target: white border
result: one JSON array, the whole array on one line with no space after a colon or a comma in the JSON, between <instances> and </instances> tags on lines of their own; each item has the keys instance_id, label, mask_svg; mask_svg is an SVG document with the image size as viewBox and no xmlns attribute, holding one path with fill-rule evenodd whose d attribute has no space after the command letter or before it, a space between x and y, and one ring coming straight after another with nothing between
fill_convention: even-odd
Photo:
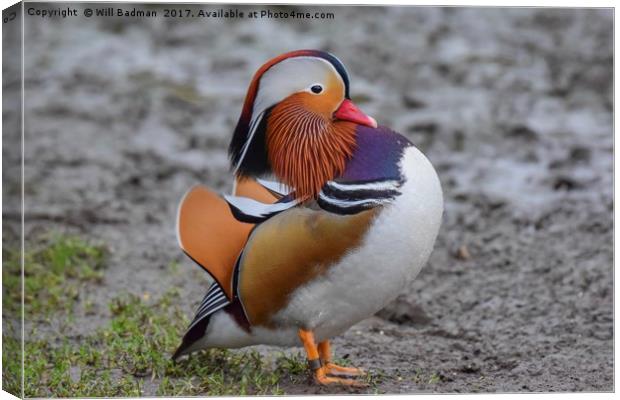
<instances>
[{"instance_id":1,"label":"white border","mask_svg":"<svg viewBox=\"0 0 620 400\"><path fill-rule=\"evenodd\" d=\"M307 2L284 0L273 0L262 2L254 0L205 1L198 2L167 0L151 0L149 1L136 1L132 3L188 3L209 4L281 4L348 5L396 5L429 6L518 7L548 7L571 8L593 8L597 7L614 8L614 23L616 14L615 7L617 2L601 0L577 1L525 1L505 0L501 2L476 0L464 1L453 0L433 1L421 1L417 0L401 1L379 1L375 2L348 0L340 0L336 3L326 0L315 0L311 2ZM614 393L557 393L552 394L532 393L525 394L471 394L463 395L471 399L484 399L491 395L493 399L509 400L519 397L528 397L534 399L541 397L547 400L581 399L585 397L591 399L610 399L616 397ZM463 396L454 394L428 395L419 395L386 395L381 397L388 399L396 398L434 399L438 396L445 398L455 398ZM615 55L618 47L618 35L614 24L614 105L617 98L617 89L615 77L616 73ZM615 173L615 163L616 159L615 146L615 130L617 119L614 106L614 200L617 198L618 179ZM614 206L614 283L616 264L615 255L617 239L615 228L618 222ZM338 399L347 400L362 396L334 396L324 395L320 399L331 400ZM0 0L0 5L3 10L17 2L9 0ZM615 345L617 328L614 330L614 361L618 359L618 349ZM0 392L0 400L14 398L13 396L5 392ZM111 1L101 0L87 2L114 3L130 3L125 1ZM614 284L614 300L618 298L619 293L618 286ZM618 370L614 365L614 384L618 382ZM615 328L618 316L614 301L614 328ZM23 160L22 156L22 208L23 210ZM22 154L23 156L23 126L24 120L22 112ZM22 252L23 250L23 218L22 214ZM238 397L219 397L223 399L238 399ZM194 399L194 397L178 397L177 399ZM278 398L291 398L300 396L281 396ZM0 181L1 179L1 156L0 152ZM0 50L0 66L2 62L2 54ZM22 109L25 100L22 95ZM22 75L22 94L24 84ZM2 142L0 127L0 145ZM3 224L0 220L0 232ZM2 90L0 86L0 102ZM22 61L24 51L22 46ZM22 336L23 334L23 319L22 321ZM0 198L0 208L2 203ZM0 78L2 73L0 69Z\"/></svg>"}]
</instances>

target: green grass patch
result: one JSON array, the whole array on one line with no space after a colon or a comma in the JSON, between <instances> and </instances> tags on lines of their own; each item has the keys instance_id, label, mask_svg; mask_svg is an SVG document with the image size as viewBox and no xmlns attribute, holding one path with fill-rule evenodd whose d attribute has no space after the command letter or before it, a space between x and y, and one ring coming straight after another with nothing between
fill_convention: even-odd
<instances>
[{"instance_id":1,"label":"green grass patch","mask_svg":"<svg viewBox=\"0 0 620 400\"><path fill-rule=\"evenodd\" d=\"M180 308L180 291L174 287L159 296L141 297L131 293L120 294L108 303L111 318L106 324L89 335L75 338L65 336L61 333L81 318L74 316L75 306L82 293L102 282L106 261L106 247L73 236L49 235L37 241L25 255L26 318L37 324L31 332L26 332L24 381L25 397L128 397L150 395L164 396L221 395L273 395L284 394L280 382L305 382L309 380L305 358L300 353L289 355L282 353L274 358L262 358L255 350L237 350L213 349L196 353L175 363L169 358L179 344L189 321ZM3 370L4 385L8 389L15 388L15 393L20 393L20 380L21 359L17 356L21 349L20 342L12 337L4 335ZM3 276L5 283L18 284L21 277L19 251L5 249ZM5 307L17 313L22 300L10 292ZM87 315L92 314L92 300L85 298L80 311ZM174 274L178 266L171 262L169 271ZM56 328L49 330L47 324L53 320Z\"/></svg>"},{"instance_id":2,"label":"green grass patch","mask_svg":"<svg viewBox=\"0 0 620 400\"><path fill-rule=\"evenodd\" d=\"M109 305L113 316L108 326L100 329L77 344L67 341L55 346L43 341L27 342L26 347L26 397L50 397L142 396L146 385L157 386L155 394L163 396L271 394L283 394L278 383L291 375L305 373L298 362L284 356L276 368L270 370L256 351L235 351L215 349L198 353L175 364L169 357L180 342L183 330L188 322L176 305L179 295L178 290L172 289L150 304L136 296L127 294L114 299Z\"/></svg>"},{"instance_id":3,"label":"green grass patch","mask_svg":"<svg viewBox=\"0 0 620 400\"><path fill-rule=\"evenodd\" d=\"M27 321L47 318L53 314L65 314L65 318L70 315L79 295L79 290L85 282L100 283L103 277L103 265L106 251L103 246L87 242L77 237L50 234L41 237L28 245L24 257L24 317ZM3 334L3 386L5 390L21 396L21 344L20 340L21 332L13 332L17 327L21 328L22 298L22 275L21 252L18 246L3 246L3 316L5 320ZM33 348L26 343L26 352L35 353L39 347ZM26 381L27 386L34 383Z\"/></svg>"},{"instance_id":4,"label":"green grass patch","mask_svg":"<svg viewBox=\"0 0 620 400\"><path fill-rule=\"evenodd\" d=\"M88 242L78 237L53 234L44 236L28 247L24 255L24 298L25 318L39 317L63 310L71 312L80 293L80 288L86 283L100 283L103 278L103 268L106 251L104 246ZM6 313L19 313L21 305L21 266L19 249L3 249L3 306Z\"/></svg>"},{"instance_id":5,"label":"green grass patch","mask_svg":"<svg viewBox=\"0 0 620 400\"><path fill-rule=\"evenodd\" d=\"M88 290L88 286L102 283L107 253L104 246L73 236L50 234L42 237L27 246L28 251L24 254L25 270L25 318L37 324L32 331L26 333L24 378L25 384L24 393L26 397L90 397L141 396L147 393L164 396L266 394L283 394L278 383L283 379L305 374L305 362L298 356L280 356L273 367L268 366L256 351L234 351L214 349L197 353L177 363L171 361L170 357L178 344L189 321L177 305L180 301L178 289L173 288L158 298L149 300L127 293L117 296L108 305L112 317L107 324L86 337L71 339L57 333L75 322L74 310L79 297ZM4 248L3 289L13 288L3 291L5 313L21 314L21 264L19 248ZM21 344L17 338L4 334L3 375L5 389L21 394ZM53 319L60 329L36 335L36 330ZM83 312L87 315L93 307L92 300L85 299ZM171 263L171 273L178 271L177 264Z\"/></svg>"},{"instance_id":6,"label":"green grass patch","mask_svg":"<svg viewBox=\"0 0 620 400\"><path fill-rule=\"evenodd\" d=\"M6 391L19 397L22 395L21 388L21 377L22 369L20 353L21 355L21 344L20 340L9 334L3 328L2 345L2 390Z\"/></svg>"}]
</instances>

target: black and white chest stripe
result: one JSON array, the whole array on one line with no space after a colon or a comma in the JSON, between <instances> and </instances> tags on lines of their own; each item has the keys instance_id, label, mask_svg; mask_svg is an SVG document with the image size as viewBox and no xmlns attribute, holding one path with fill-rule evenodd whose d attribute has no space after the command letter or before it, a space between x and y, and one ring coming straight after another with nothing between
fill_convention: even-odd
<instances>
[{"instance_id":1,"label":"black and white chest stripe","mask_svg":"<svg viewBox=\"0 0 620 400\"><path fill-rule=\"evenodd\" d=\"M378 206L390 203L400 194L400 188L403 184L403 180L383 180L356 182L328 181L323 188L320 193L317 201L320 207L327 211L340 214L353 214Z\"/></svg>"},{"instance_id":2,"label":"black and white chest stripe","mask_svg":"<svg viewBox=\"0 0 620 400\"><path fill-rule=\"evenodd\" d=\"M400 189L405 179L384 179L371 181L328 181L324 186L319 194L317 201L319 207L329 212L345 215L355 214L374 207L388 204L401 194ZM266 204L247 198L232 196L224 196L237 220L250 223L260 223L279 213L299 204L292 194L286 190L284 186L276 182L259 180L262 185L273 192L283 196L278 202L271 204Z\"/></svg>"}]
</instances>

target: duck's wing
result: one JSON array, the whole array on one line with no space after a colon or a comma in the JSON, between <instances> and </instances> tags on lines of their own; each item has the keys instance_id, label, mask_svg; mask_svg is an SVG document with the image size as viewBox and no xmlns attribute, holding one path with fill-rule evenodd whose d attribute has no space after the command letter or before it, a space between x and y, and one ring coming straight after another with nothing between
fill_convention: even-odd
<instances>
[{"instance_id":1,"label":"duck's wing","mask_svg":"<svg viewBox=\"0 0 620 400\"><path fill-rule=\"evenodd\" d=\"M286 304L293 291L324 273L346 255L360 245L375 215L374 209L352 215L338 215L321 210L300 206L285 211L256 226L251 235L240 259L238 269L237 292L247 317L251 325L270 326L272 316Z\"/></svg>"},{"instance_id":2,"label":"duck's wing","mask_svg":"<svg viewBox=\"0 0 620 400\"><path fill-rule=\"evenodd\" d=\"M181 201L177 216L177 236L180 246L187 255L211 275L229 299L233 299L233 273L236 261L245 245L254 224L239 221L233 214L227 202L216 193L203 186L195 186L188 191Z\"/></svg>"},{"instance_id":3,"label":"duck's wing","mask_svg":"<svg viewBox=\"0 0 620 400\"><path fill-rule=\"evenodd\" d=\"M185 194L179 206L177 217L177 236L180 246L187 255L211 275L229 300L233 299L233 274L236 261L244 247L250 232L256 224L264 221L272 216L297 204L288 194L284 187L276 182L246 178L237 178L233 192L234 196L221 196L205 187L199 185L192 188Z\"/></svg>"},{"instance_id":4,"label":"duck's wing","mask_svg":"<svg viewBox=\"0 0 620 400\"><path fill-rule=\"evenodd\" d=\"M348 253L360 245L375 215L373 209L353 215L338 215L321 210L301 206L289 209L278 214L258 225L253 229L237 263L235 283L235 299L231 302L224 294L217 282L212 285L198 308L180 346L173 357L175 359L192 351L193 347L204 335L212 315L220 310L226 312L236 304L248 326L272 326L274 322L272 318L287 303L290 293L324 273Z\"/></svg>"},{"instance_id":5,"label":"duck's wing","mask_svg":"<svg viewBox=\"0 0 620 400\"><path fill-rule=\"evenodd\" d=\"M262 222L283 211L295 206L299 203L291 192L286 186L279 182L262 179L256 179L244 177L236 179L233 195L225 195L224 198L228 203L235 218L241 222L257 224Z\"/></svg>"},{"instance_id":6,"label":"duck's wing","mask_svg":"<svg viewBox=\"0 0 620 400\"><path fill-rule=\"evenodd\" d=\"M230 302L220 286L215 281L210 287L197 309L195 316L186 331L181 344L175 352L171 359L175 360L187 352L191 346L204 335L207 326L211 315L217 311L227 306Z\"/></svg>"},{"instance_id":7,"label":"duck's wing","mask_svg":"<svg viewBox=\"0 0 620 400\"><path fill-rule=\"evenodd\" d=\"M236 219L242 222L257 224L263 222L277 214L299 204L299 201L289 196L285 196L275 203L263 203L246 197L232 196L224 196L231 209L232 212Z\"/></svg>"}]
</instances>

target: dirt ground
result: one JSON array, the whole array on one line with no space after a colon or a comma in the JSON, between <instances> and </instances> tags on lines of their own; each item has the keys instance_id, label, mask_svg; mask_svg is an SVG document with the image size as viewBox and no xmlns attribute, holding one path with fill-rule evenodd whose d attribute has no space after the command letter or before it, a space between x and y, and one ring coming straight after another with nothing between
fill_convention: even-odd
<instances>
[{"instance_id":1,"label":"dirt ground","mask_svg":"<svg viewBox=\"0 0 620 400\"><path fill-rule=\"evenodd\" d=\"M436 166L446 198L444 220L432 259L410 288L379 314L355 326L333 342L336 353L382 377L374 391L382 393L442 392L613 391L613 207L612 174L613 165L612 10L319 7L319 11L334 12L334 20L252 20L86 17L59 19L26 18L25 173L27 236L51 229L73 232L105 242L113 251L103 285L85 288L96 300L94 316L78 312L69 336L85 335L107 321L109 312L105 304L120 291L156 296L173 286L182 289L183 307L190 318L208 286L208 277L180 252L174 233L176 206L184 192L197 182L227 192L232 184L225 152L251 75L262 62L286 50L314 47L334 52L348 68L353 98L366 113L410 138ZM283 383L286 393L335 393L343 390ZM170 274L167 266L176 260L185 274ZM4 220L14 221L20 210L5 210ZM259 351L267 356L275 349L262 346ZM161 11L166 6L136 6ZM247 10L265 7L235 7Z\"/></svg>"}]
</instances>

